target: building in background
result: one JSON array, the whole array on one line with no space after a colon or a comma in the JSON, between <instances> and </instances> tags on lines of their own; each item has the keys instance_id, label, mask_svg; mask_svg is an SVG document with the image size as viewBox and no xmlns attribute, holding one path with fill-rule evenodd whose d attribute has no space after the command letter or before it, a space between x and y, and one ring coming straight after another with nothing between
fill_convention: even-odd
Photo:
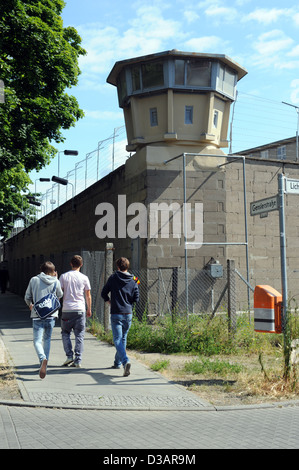
<instances>
[{"instance_id":1,"label":"building in background","mask_svg":"<svg viewBox=\"0 0 299 470\"><path fill-rule=\"evenodd\" d=\"M240 153L245 156L264 159L265 160L291 161L297 161L297 141L296 137L292 137L262 145L254 148L244 150Z\"/></svg>"}]
</instances>

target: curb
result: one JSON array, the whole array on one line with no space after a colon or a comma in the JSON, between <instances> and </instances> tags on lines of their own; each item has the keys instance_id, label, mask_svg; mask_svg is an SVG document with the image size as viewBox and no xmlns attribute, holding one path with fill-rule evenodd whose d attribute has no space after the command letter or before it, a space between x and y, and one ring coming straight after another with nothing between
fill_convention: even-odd
<instances>
[{"instance_id":1,"label":"curb","mask_svg":"<svg viewBox=\"0 0 299 470\"><path fill-rule=\"evenodd\" d=\"M0 400L0 405L22 407L39 408L60 409L83 410L121 411L168 411L203 412L212 411L217 412L240 411L245 411L257 409L261 409L293 407L299 406L299 400L272 403L232 406L205 406L201 408L197 407L157 407L153 406L143 407L138 406L134 407L110 406L77 405L57 403L36 403L28 401L10 400Z\"/></svg>"}]
</instances>

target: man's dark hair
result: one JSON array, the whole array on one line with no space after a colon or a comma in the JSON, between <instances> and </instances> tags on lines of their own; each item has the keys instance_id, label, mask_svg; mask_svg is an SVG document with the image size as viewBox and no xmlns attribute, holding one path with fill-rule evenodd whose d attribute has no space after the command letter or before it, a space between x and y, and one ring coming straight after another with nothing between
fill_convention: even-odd
<instances>
[{"instance_id":1,"label":"man's dark hair","mask_svg":"<svg viewBox=\"0 0 299 470\"><path fill-rule=\"evenodd\" d=\"M40 271L47 275L52 275L56 270L55 266L52 262L48 261L45 261L40 267Z\"/></svg>"},{"instance_id":2,"label":"man's dark hair","mask_svg":"<svg viewBox=\"0 0 299 470\"><path fill-rule=\"evenodd\" d=\"M71 259L71 265L75 268L81 267L83 264L83 260L81 256L79 255L74 255Z\"/></svg>"},{"instance_id":3,"label":"man's dark hair","mask_svg":"<svg viewBox=\"0 0 299 470\"><path fill-rule=\"evenodd\" d=\"M120 270L121 271L127 271L125 270L129 269L130 263L128 259L126 258L122 257L116 260L116 265Z\"/></svg>"}]
</instances>

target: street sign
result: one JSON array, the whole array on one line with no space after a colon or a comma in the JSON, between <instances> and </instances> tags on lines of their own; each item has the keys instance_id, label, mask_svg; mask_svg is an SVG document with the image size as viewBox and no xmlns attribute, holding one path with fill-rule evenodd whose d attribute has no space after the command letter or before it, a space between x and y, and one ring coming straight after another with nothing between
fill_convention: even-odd
<instances>
[{"instance_id":1,"label":"street sign","mask_svg":"<svg viewBox=\"0 0 299 470\"><path fill-rule=\"evenodd\" d=\"M275 196L250 203L250 215L252 216L270 212L271 211L278 210L278 197L277 195Z\"/></svg>"},{"instance_id":2,"label":"street sign","mask_svg":"<svg viewBox=\"0 0 299 470\"><path fill-rule=\"evenodd\" d=\"M290 179L286 178L286 193L295 194L299 194L299 180Z\"/></svg>"}]
</instances>

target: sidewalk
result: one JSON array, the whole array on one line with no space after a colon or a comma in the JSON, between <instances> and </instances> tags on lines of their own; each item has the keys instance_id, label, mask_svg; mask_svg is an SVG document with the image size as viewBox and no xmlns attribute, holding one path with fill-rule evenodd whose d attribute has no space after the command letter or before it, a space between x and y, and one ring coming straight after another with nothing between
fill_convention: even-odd
<instances>
[{"instance_id":1,"label":"sidewalk","mask_svg":"<svg viewBox=\"0 0 299 470\"><path fill-rule=\"evenodd\" d=\"M132 364L130 377L123 377L123 370L111 370L115 352L115 348L94 338L91 334L86 333L82 365L81 369L60 366L65 360L60 331L60 320L57 320L53 333L50 357L46 379L40 379L38 373L38 362L32 339L32 322L30 318L30 313L22 298L9 292L0 296L0 351L2 342L15 369L18 383L23 401L12 400L10 404L18 405L60 408L115 410L207 410L215 410L212 405L196 396L182 387L167 380L159 374L154 372L131 357ZM9 404L2 401L0 404Z\"/></svg>"}]
</instances>

